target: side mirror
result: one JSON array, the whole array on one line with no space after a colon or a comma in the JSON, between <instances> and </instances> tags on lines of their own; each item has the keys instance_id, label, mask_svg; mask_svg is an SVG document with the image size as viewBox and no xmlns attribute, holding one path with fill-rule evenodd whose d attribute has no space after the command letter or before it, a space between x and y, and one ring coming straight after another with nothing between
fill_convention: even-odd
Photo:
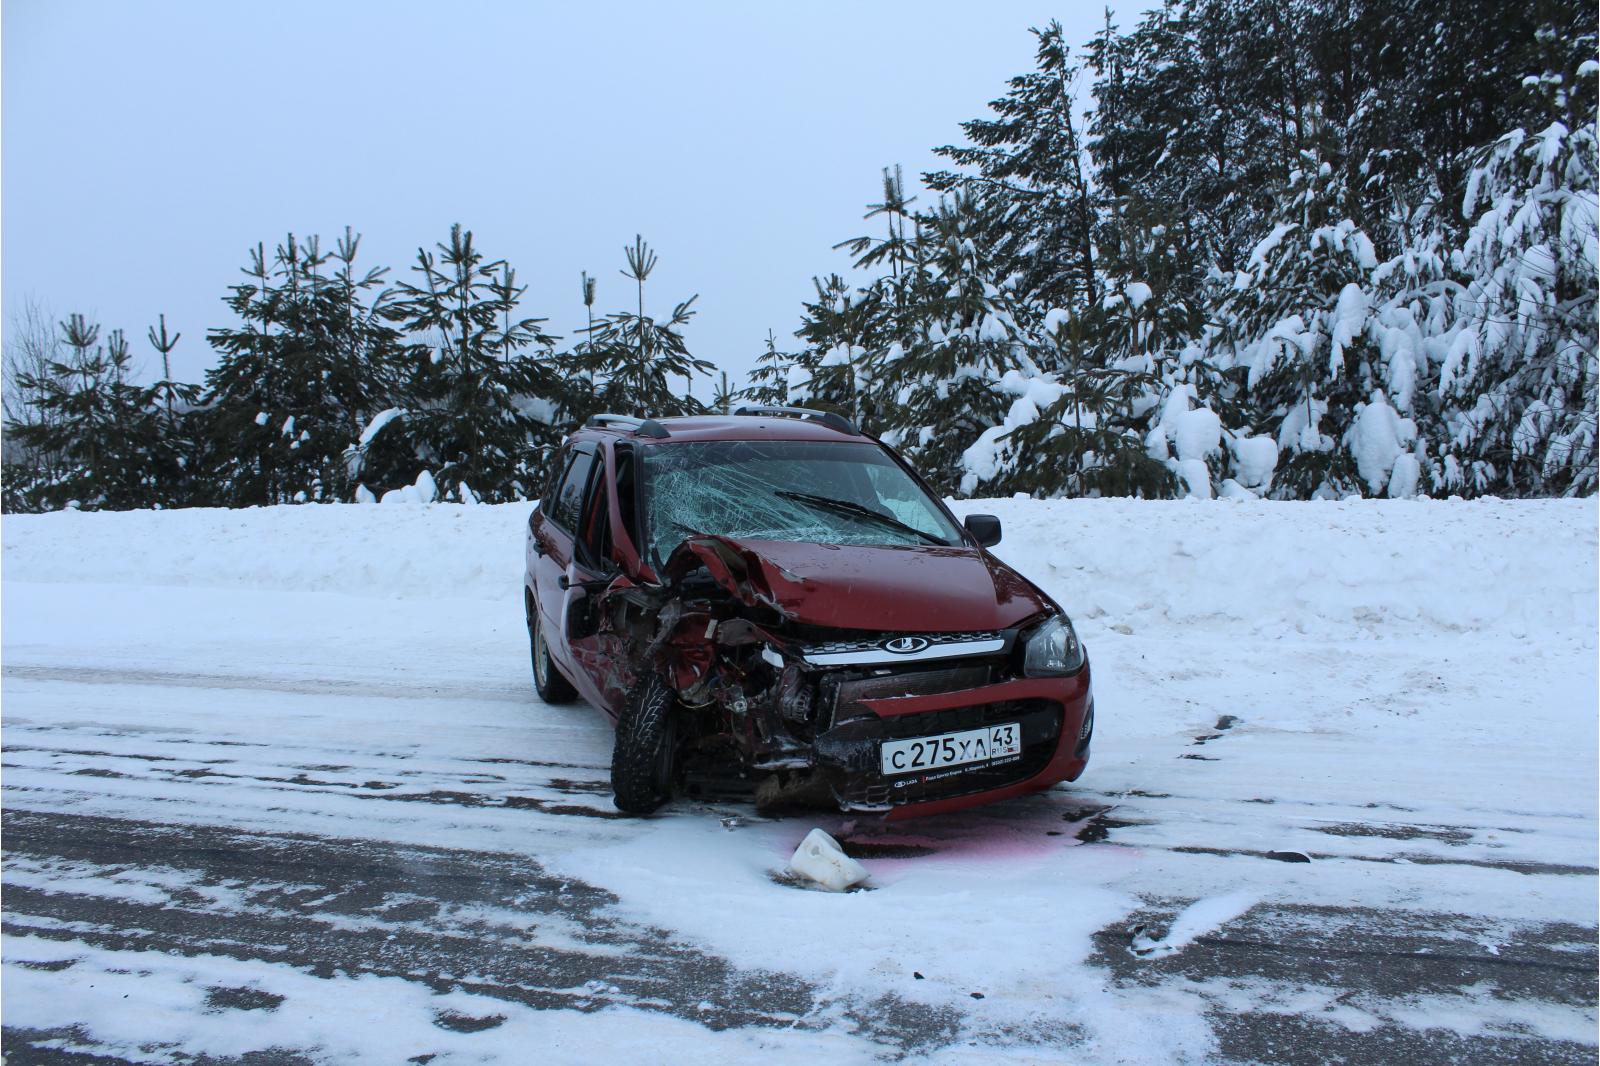
<instances>
[{"instance_id":1,"label":"side mirror","mask_svg":"<svg viewBox=\"0 0 1600 1066\"><path fill-rule=\"evenodd\" d=\"M1001 542L1001 521L994 515L973 514L967 516L964 521L964 526L983 547L991 547Z\"/></svg>"}]
</instances>

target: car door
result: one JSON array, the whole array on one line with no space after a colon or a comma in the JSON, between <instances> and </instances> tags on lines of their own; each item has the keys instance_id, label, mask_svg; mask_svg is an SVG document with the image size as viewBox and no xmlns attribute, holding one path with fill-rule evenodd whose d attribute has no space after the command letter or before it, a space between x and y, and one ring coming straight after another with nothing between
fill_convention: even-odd
<instances>
[{"instance_id":1,"label":"car door","mask_svg":"<svg viewBox=\"0 0 1600 1066\"><path fill-rule=\"evenodd\" d=\"M586 698L592 698L579 681L583 673L572 654L564 623L567 595L566 582L576 549L576 533L582 513L583 500L598 463L596 445L592 442L580 442L568 447L560 460L564 469L550 495L547 508L542 504L532 528L530 570L534 578L534 594L540 622L551 657Z\"/></svg>"},{"instance_id":2,"label":"car door","mask_svg":"<svg viewBox=\"0 0 1600 1066\"><path fill-rule=\"evenodd\" d=\"M576 664L594 690L589 699L615 718L620 712L632 682L626 647L617 635L602 627L600 601L608 585L623 573L616 548L615 523L618 511L615 488L617 469L613 445L601 444L592 476L582 502L572 562L569 567L564 620L565 636Z\"/></svg>"}]
</instances>

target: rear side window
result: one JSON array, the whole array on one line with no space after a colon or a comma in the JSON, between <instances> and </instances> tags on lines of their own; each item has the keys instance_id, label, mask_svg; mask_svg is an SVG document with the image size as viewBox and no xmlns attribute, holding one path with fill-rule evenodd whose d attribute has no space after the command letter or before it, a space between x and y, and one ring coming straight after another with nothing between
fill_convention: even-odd
<instances>
[{"instance_id":1,"label":"rear side window","mask_svg":"<svg viewBox=\"0 0 1600 1066\"><path fill-rule=\"evenodd\" d=\"M552 468L540 501L540 510L547 516L553 515L558 491L563 483L565 474L571 465L576 453L573 449L566 448L552 458Z\"/></svg>"},{"instance_id":2,"label":"rear side window","mask_svg":"<svg viewBox=\"0 0 1600 1066\"><path fill-rule=\"evenodd\" d=\"M555 493L554 507L550 516L555 522L570 532L578 529L584 490L595 461L594 453L589 450L576 453Z\"/></svg>"},{"instance_id":3,"label":"rear side window","mask_svg":"<svg viewBox=\"0 0 1600 1066\"><path fill-rule=\"evenodd\" d=\"M590 566L605 567L609 561L611 543L610 528L604 476L597 476L592 478L584 498L582 517L578 540L584 560ZM596 469L604 469L597 460Z\"/></svg>"}]
</instances>

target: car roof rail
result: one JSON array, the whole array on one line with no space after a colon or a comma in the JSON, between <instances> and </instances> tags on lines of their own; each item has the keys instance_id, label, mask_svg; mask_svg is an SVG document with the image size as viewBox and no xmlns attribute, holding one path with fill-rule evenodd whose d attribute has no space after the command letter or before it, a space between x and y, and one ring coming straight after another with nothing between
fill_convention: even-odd
<instances>
[{"instance_id":1,"label":"car roof rail","mask_svg":"<svg viewBox=\"0 0 1600 1066\"><path fill-rule=\"evenodd\" d=\"M639 436L654 438L665 438L670 435L664 426L652 418L640 418L635 416L610 413L593 414L586 422L587 428L610 428L614 426L629 429Z\"/></svg>"},{"instance_id":2,"label":"car roof rail","mask_svg":"<svg viewBox=\"0 0 1600 1066\"><path fill-rule=\"evenodd\" d=\"M737 408L731 413L735 416L777 416L794 417L817 421L830 428L846 434L855 435L859 432L852 422L837 413L800 407L776 405L745 405Z\"/></svg>"}]
</instances>

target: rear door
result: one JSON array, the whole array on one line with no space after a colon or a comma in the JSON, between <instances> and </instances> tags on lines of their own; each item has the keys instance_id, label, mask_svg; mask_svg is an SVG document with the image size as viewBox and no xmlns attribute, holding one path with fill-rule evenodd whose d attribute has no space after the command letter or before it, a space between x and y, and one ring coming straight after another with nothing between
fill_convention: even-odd
<instances>
[{"instance_id":1,"label":"rear door","mask_svg":"<svg viewBox=\"0 0 1600 1066\"><path fill-rule=\"evenodd\" d=\"M626 668L625 650L613 635L600 633L600 599L607 584L623 572L616 559L612 506L614 470L613 448L602 444L581 503L564 607L564 633L574 661L593 690L580 686L591 701L615 717L620 711L631 677Z\"/></svg>"},{"instance_id":2,"label":"rear door","mask_svg":"<svg viewBox=\"0 0 1600 1066\"><path fill-rule=\"evenodd\" d=\"M543 508L535 526L530 569L534 575L534 590L539 618L551 656L561 667L563 673L574 681L585 698L592 698L581 682L583 673L572 654L563 623L567 593L561 586L573 563L584 497L597 467L596 445L592 442L578 442L562 454L563 471L551 494L547 513Z\"/></svg>"}]
</instances>

